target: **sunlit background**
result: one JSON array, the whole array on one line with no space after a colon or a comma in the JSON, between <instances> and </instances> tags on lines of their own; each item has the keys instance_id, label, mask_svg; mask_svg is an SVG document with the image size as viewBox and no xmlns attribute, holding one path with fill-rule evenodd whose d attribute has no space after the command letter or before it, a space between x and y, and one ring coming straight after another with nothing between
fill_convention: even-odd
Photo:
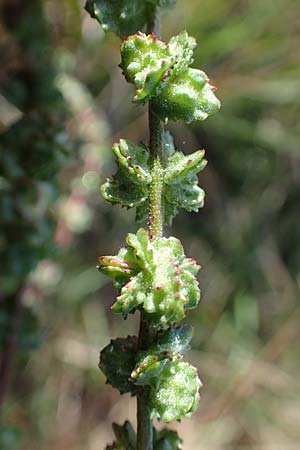
<instances>
[{"instance_id":1,"label":"sunlit background","mask_svg":"<svg viewBox=\"0 0 300 450\"><path fill-rule=\"evenodd\" d=\"M133 88L124 81L119 67L119 39L113 34L104 35L99 25L83 11L84 2L73 0L2 0L0 31L0 137L2 144L0 170L0 248L1 252L0 347L2 359L7 358L7 345L13 353L8 381L0 389L3 398L0 434L0 450L102 450L112 439L111 422L123 423L127 418L135 422L135 399L120 394L108 385L97 367L100 349L113 337L136 333L138 317L133 315L126 322L109 311L116 293L109 280L95 270L98 256L115 253L129 231L135 231L134 213L106 203L99 194L99 184L116 169L110 145L121 137L137 142L148 139L146 108L132 105ZM295 0L178 0L176 8L165 13L162 20L162 37L167 39L185 29L198 40L194 65L208 72L222 102L220 113L196 125L170 124L177 148L189 153L204 146L209 164L200 177L200 184L206 192L206 207L197 214L181 212L167 232L181 239L188 255L198 260L202 266L199 279L203 298L198 309L189 313L187 320L195 326L192 349L186 357L197 367L204 385L199 410L192 418L172 425L184 440L184 450L298 450L300 438L300 308L299 301L300 267L300 54L299 50L300 28L299 1ZM14 344L9 338L14 327L19 330Z\"/></svg>"}]
</instances>

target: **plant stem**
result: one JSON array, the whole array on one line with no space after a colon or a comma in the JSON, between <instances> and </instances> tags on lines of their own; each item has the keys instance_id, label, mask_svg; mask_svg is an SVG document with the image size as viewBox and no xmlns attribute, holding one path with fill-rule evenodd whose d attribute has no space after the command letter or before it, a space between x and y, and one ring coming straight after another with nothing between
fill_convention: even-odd
<instances>
[{"instance_id":1,"label":"plant stem","mask_svg":"<svg viewBox=\"0 0 300 450\"><path fill-rule=\"evenodd\" d=\"M152 240L162 237L163 233L163 203L162 199L163 181L163 170L161 162L162 155L163 129L163 124L152 111L150 103L149 107L150 153L152 160L152 181L150 187L149 228L149 234ZM137 420L138 424L137 431L137 450L153 450L153 428L150 415L149 402L149 390L146 386L139 390L137 397ZM139 337L139 350L147 349L151 342L151 329L148 329L147 322L143 320L143 314L141 313Z\"/></svg>"},{"instance_id":2,"label":"plant stem","mask_svg":"<svg viewBox=\"0 0 300 450\"><path fill-rule=\"evenodd\" d=\"M151 102L149 102L149 150L152 161L152 180L150 188L149 222L148 220L149 234L152 241L163 236L163 219L164 215L162 194L163 190L163 169L161 161L164 162L163 157L163 141L164 125L154 113L151 106ZM140 387L137 397L137 450L153 450L153 427L151 417L151 412L149 406L149 396L150 392L148 387ZM143 313L141 311L140 322L140 327L138 341L139 350L147 349L151 342L152 331L147 324L143 317ZM149 23L149 33L154 31L159 36L159 19L154 9L152 20Z\"/></svg>"},{"instance_id":3,"label":"plant stem","mask_svg":"<svg viewBox=\"0 0 300 450\"><path fill-rule=\"evenodd\" d=\"M153 429L152 422L150 414L151 414L149 406L149 391L148 387L140 387L137 396L137 443L136 450L153 450ZM138 346L139 350L144 350L148 348L151 337L150 335L151 331L143 317L143 311L140 314L140 326L138 340Z\"/></svg>"},{"instance_id":4,"label":"plant stem","mask_svg":"<svg viewBox=\"0 0 300 450\"><path fill-rule=\"evenodd\" d=\"M163 234L163 219L164 213L162 193L163 189L163 170L161 162L163 160L162 156L163 136L164 128L162 123L153 112L150 103L149 106L149 112L150 148L150 154L152 158L152 181L150 187L150 193L149 197L150 201L149 212L149 234L151 239L161 238Z\"/></svg>"}]
</instances>

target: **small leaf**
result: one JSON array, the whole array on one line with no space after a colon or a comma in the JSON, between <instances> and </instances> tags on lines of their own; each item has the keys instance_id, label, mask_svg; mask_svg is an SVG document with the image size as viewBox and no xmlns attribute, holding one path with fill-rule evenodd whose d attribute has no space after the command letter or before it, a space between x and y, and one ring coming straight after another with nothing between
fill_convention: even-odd
<instances>
[{"instance_id":1,"label":"small leaf","mask_svg":"<svg viewBox=\"0 0 300 450\"><path fill-rule=\"evenodd\" d=\"M175 153L175 149L174 140L172 135L167 129L164 133L163 151L164 157L166 162L168 162L171 156Z\"/></svg>"},{"instance_id":2,"label":"small leaf","mask_svg":"<svg viewBox=\"0 0 300 450\"><path fill-rule=\"evenodd\" d=\"M169 185L165 187L165 197L168 202L174 205L185 209L188 211L193 211L197 212L204 204L205 193L198 185L198 180L196 176L194 176L188 179L187 179L185 183L176 183Z\"/></svg>"},{"instance_id":3,"label":"small leaf","mask_svg":"<svg viewBox=\"0 0 300 450\"><path fill-rule=\"evenodd\" d=\"M158 334L156 340L147 351L141 352L139 353L137 362L131 376L137 384L143 385L147 384L156 386L157 380L161 373L167 365L179 358L189 349L189 345L192 335L192 327L188 326L179 327L171 328Z\"/></svg>"},{"instance_id":4,"label":"small leaf","mask_svg":"<svg viewBox=\"0 0 300 450\"><path fill-rule=\"evenodd\" d=\"M154 430L154 434L153 438L154 442L154 450L182 450L182 446L183 442L175 431L167 429L164 429L160 431Z\"/></svg>"},{"instance_id":5,"label":"small leaf","mask_svg":"<svg viewBox=\"0 0 300 450\"><path fill-rule=\"evenodd\" d=\"M208 116L217 112L220 108L220 102L214 94L213 91L214 88L210 85L207 75L202 71L195 69L188 68L170 77L169 77L160 85L152 99L152 106L157 115L163 120L170 120L175 121L180 120L189 123L198 120L205 120Z\"/></svg>"},{"instance_id":6,"label":"small leaf","mask_svg":"<svg viewBox=\"0 0 300 450\"><path fill-rule=\"evenodd\" d=\"M136 386L130 381L129 381L131 373L135 365L135 362L137 350L137 338L134 336L129 336L126 338L119 338L111 341L110 344L101 351L99 367L106 377L108 382L122 394L130 392L133 396L136 392Z\"/></svg>"},{"instance_id":7,"label":"small leaf","mask_svg":"<svg viewBox=\"0 0 300 450\"><path fill-rule=\"evenodd\" d=\"M168 162L168 166L165 170L165 175L164 179L165 183L169 184L175 181L179 181L187 175L190 174L195 174L204 169L207 163L207 161L203 159L205 152L204 150L199 150L191 154L185 155L181 152L178 151L171 156Z\"/></svg>"},{"instance_id":8,"label":"small leaf","mask_svg":"<svg viewBox=\"0 0 300 450\"><path fill-rule=\"evenodd\" d=\"M92 0L87 0L85 8L92 18L95 18L102 26L104 31L110 31L114 32L122 38L135 33L138 31L144 31L147 27L149 20L155 13L155 8L160 7L165 8L175 4L175 0Z\"/></svg>"},{"instance_id":9,"label":"small leaf","mask_svg":"<svg viewBox=\"0 0 300 450\"><path fill-rule=\"evenodd\" d=\"M193 53L194 49L197 45L196 41L193 37L189 36L187 32L185 31L176 36L171 38L169 42L169 49L170 53L174 56L174 61L175 61L174 65L172 69L172 75L178 73L189 66L193 61Z\"/></svg>"},{"instance_id":10,"label":"small leaf","mask_svg":"<svg viewBox=\"0 0 300 450\"><path fill-rule=\"evenodd\" d=\"M153 344L149 350L149 352L151 348L152 353L157 354L168 352L183 355L190 347L190 343L192 336L193 331L191 326L185 324L185 326L170 328L168 330L158 333L157 340L155 344Z\"/></svg>"},{"instance_id":11,"label":"small leaf","mask_svg":"<svg viewBox=\"0 0 300 450\"><path fill-rule=\"evenodd\" d=\"M128 37L123 43L121 47L121 54L122 60L120 65L127 81L136 85L137 91L134 100L139 101L144 101L154 93L156 88L163 78L167 70L173 63L167 44L159 40L154 34L148 35L142 33L138 33Z\"/></svg>"},{"instance_id":12,"label":"small leaf","mask_svg":"<svg viewBox=\"0 0 300 450\"><path fill-rule=\"evenodd\" d=\"M141 206L148 200L148 185L151 181L151 176L148 163L149 155L145 148L141 146L137 146L128 141L121 139L119 143L114 144L113 148L112 148L120 167L116 174L107 180L101 187L101 192L103 197L112 204L120 204L121 206L129 208Z\"/></svg>"},{"instance_id":13,"label":"small leaf","mask_svg":"<svg viewBox=\"0 0 300 450\"><path fill-rule=\"evenodd\" d=\"M148 162L149 158L149 154L144 147L137 146L130 142L123 139L122 138L119 142L113 145L112 149L121 168L123 168L130 178L131 182L132 182L138 185L144 184L148 185L151 181L151 176Z\"/></svg>"},{"instance_id":14,"label":"small leaf","mask_svg":"<svg viewBox=\"0 0 300 450\"><path fill-rule=\"evenodd\" d=\"M113 426L114 433L116 437L116 441L110 446L106 446L106 450L135 450L136 448L136 434L132 426L129 421L126 421L123 426L118 425L114 423Z\"/></svg>"},{"instance_id":15,"label":"small leaf","mask_svg":"<svg viewBox=\"0 0 300 450\"><path fill-rule=\"evenodd\" d=\"M184 417L190 417L197 407L199 399L199 389L202 384L197 375L197 371L194 367L187 363L177 360L166 366L166 368L161 372L156 389L151 389L150 401L152 409L152 417L157 417L165 422L169 422L175 420L179 420Z\"/></svg>"},{"instance_id":16,"label":"small leaf","mask_svg":"<svg viewBox=\"0 0 300 450\"><path fill-rule=\"evenodd\" d=\"M99 258L99 265L97 268L106 275L113 279L115 286L118 287L123 286L136 272L134 266L134 262L131 253L128 249L122 248L116 256L103 256Z\"/></svg>"},{"instance_id":17,"label":"small leaf","mask_svg":"<svg viewBox=\"0 0 300 450\"><path fill-rule=\"evenodd\" d=\"M157 88L163 79L170 78L192 63L193 59L193 51L196 45L196 41L185 32L172 38L168 44L160 40L153 34L147 35L139 32L125 39L121 47L121 54L122 60L120 65L127 80L135 85L137 89L134 101L143 102L155 95Z\"/></svg>"},{"instance_id":18,"label":"small leaf","mask_svg":"<svg viewBox=\"0 0 300 450\"><path fill-rule=\"evenodd\" d=\"M197 172L203 170L207 163L207 161L203 159L204 154L204 150L198 150L192 154L186 155L178 151L171 156L165 169L165 178L164 176L165 186L164 191L165 203L168 207L168 219L170 223L175 215L176 215L178 207L186 209L188 211L198 211L204 204L205 193L198 185ZM171 206L168 205L173 205L173 214Z\"/></svg>"},{"instance_id":19,"label":"small leaf","mask_svg":"<svg viewBox=\"0 0 300 450\"><path fill-rule=\"evenodd\" d=\"M135 0L110 0L87 0L85 8L92 18L95 18L102 26L104 31L110 31L114 32L122 38L126 36L134 33L140 30L144 30L148 20L149 8L147 1Z\"/></svg>"},{"instance_id":20,"label":"small leaf","mask_svg":"<svg viewBox=\"0 0 300 450\"><path fill-rule=\"evenodd\" d=\"M129 177L124 174L120 169L119 171L105 182L101 187L101 193L104 199L114 205L117 204L128 208L137 207L143 205L147 201L148 197L148 189L142 185L138 186L134 183L132 183Z\"/></svg>"}]
</instances>

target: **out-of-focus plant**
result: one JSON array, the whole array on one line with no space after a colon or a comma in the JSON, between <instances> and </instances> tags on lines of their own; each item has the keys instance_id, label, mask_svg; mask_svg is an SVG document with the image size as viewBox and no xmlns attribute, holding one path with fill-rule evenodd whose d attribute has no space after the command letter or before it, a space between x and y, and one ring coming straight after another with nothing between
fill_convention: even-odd
<instances>
[{"instance_id":1,"label":"out-of-focus plant","mask_svg":"<svg viewBox=\"0 0 300 450\"><path fill-rule=\"evenodd\" d=\"M2 53L11 56L3 61L1 80L1 90L7 103L19 112L18 117L1 129L0 194L0 240L1 258L0 281L1 286L0 307L0 351L1 355L0 376L0 407L2 405L11 375L13 356L18 348L22 356L39 344L39 335L38 322L31 309L23 303L28 275L42 259L51 257L55 252L53 242L55 227L55 218L52 208L58 194L57 183L55 176L61 167L66 163L68 154L67 135L63 128L67 112L64 102L59 91L55 86L55 74L50 53L44 50L49 44L49 36L41 2L35 0L27 3L19 1L4 1L1 5L1 32L3 39ZM0 432L0 448L17 448L19 444L14 445L14 428L2 428Z\"/></svg>"},{"instance_id":2,"label":"out-of-focus plant","mask_svg":"<svg viewBox=\"0 0 300 450\"><path fill-rule=\"evenodd\" d=\"M101 23L105 31L114 31L122 38L120 66L127 81L136 87L134 102L138 104L149 103L149 125L150 139L148 145L138 145L122 139L112 147L119 167L117 173L105 182L101 189L104 198L113 204L136 209L137 220L143 220L148 214L148 231L141 228L134 234L128 234L125 247L115 256L104 256L99 258L99 270L111 277L120 294L112 308L114 312L122 314L124 318L138 310L140 314L140 329L138 337L130 336L113 340L100 354L100 367L109 383L122 393L130 393L137 396L137 437L128 421L122 427L115 425L116 442L106 449L135 449L140 450L181 449L182 442L174 432L153 430L152 419L156 417L167 422L190 416L197 406L201 384L195 368L182 360L182 355L189 347L192 331L190 326L178 326L177 322L184 318L186 309L196 308L201 296L196 277L199 267L195 261L185 256L181 242L175 237L163 237L163 225L171 223L179 208L197 212L204 202L204 192L198 185L197 173L205 168L204 151L199 150L188 156L175 149L172 135L164 129L167 122L180 120L187 123L205 119L220 109L220 103L214 94L215 89L204 72L191 67L196 41L185 32L173 37L166 43L158 39L159 30L157 18L161 7L170 6L171 1L126 1L88 0L86 6L89 13Z\"/></svg>"}]
</instances>

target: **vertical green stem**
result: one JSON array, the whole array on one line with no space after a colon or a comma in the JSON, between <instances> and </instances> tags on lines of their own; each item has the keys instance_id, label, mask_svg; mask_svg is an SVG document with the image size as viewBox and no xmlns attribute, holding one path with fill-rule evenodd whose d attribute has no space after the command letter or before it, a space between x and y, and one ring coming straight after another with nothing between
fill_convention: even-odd
<instances>
[{"instance_id":1,"label":"vertical green stem","mask_svg":"<svg viewBox=\"0 0 300 450\"><path fill-rule=\"evenodd\" d=\"M154 240L163 236L163 219L164 215L162 194L163 190L163 170L161 162L163 153L163 141L164 125L152 110L151 101L149 104L149 149L152 162L152 181L150 187L149 221L148 222L150 239ZM153 450L153 427L151 417L151 412L149 406L149 387L140 387L137 397L137 450ZM152 330L148 327L147 323L143 318L143 314L141 312L139 338L139 350L147 349L151 342L151 338ZM155 31L159 36L159 20L154 10L153 18L149 24L149 32Z\"/></svg>"},{"instance_id":2,"label":"vertical green stem","mask_svg":"<svg viewBox=\"0 0 300 450\"><path fill-rule=\"evenodd\" d=\"M153 112L150 103L149 108L149 119L150 141L149 145L152 162L152 181L150 187L150 193L149 197L150 201L149 212L149 230L150 238L154 239L162 237L163 233L163 219L164 213L162 193L163 191L163 170L162 166L163 140L164 127L162 123Z\"/></svg>"},{"instance_id":3,"label":"vertical green stem","mask_svg":"<svg viewBox=\"0 0 300 450\"><path fill-rule=\"evenodd\" d=\"M153 450L153 427L151 417L151 412L149 406L149 387L140 387L137 396L137 443L136 450ZM138 339L138 344L139 350L146 350L149 346L151 338L151 331L143 317L143 312L141 312L140 319L140 327Z\"/></svg>"}]
</instances>

